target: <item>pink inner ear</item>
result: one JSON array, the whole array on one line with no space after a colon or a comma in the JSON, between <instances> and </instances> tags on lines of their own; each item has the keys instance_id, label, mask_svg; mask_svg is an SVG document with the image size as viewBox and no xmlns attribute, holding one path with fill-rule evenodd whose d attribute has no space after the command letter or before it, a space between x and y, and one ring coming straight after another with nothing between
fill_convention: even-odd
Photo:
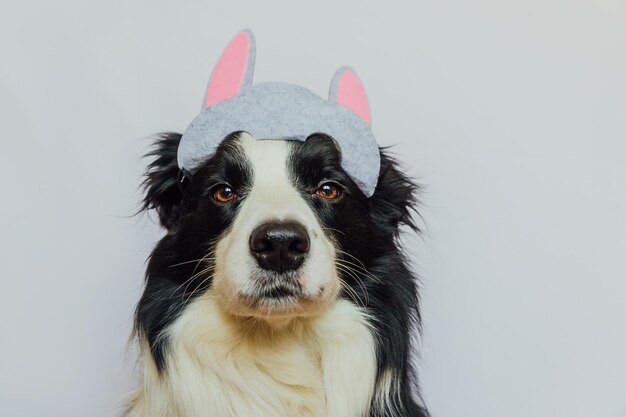
<instances>
[{"instance_id":1,"label":"pink inner ear","mask_svg":"<svg viewBox=\"0 0 626 417\"><path fill-rule=\"evenodd\" d=\"M250 36L248 32L240 32L229 44L222 54L212 73L207 90L205 104L206 108L237 95L241 88L246 75L246 71L250 57Z\"/></svg>"},{"instance_id":2,"label":"pink inner ear","mask_svg":"<svg viewBox=\"0 0 626 417\"><path fill-rule=\"evenodd\" d=\"M341 76L338 86L336 98L337 103L352 110L356 114L370 127L370 112L366 93L362 83L356 74L351 70L346 70Z\"/></svg>"}]
</instances>

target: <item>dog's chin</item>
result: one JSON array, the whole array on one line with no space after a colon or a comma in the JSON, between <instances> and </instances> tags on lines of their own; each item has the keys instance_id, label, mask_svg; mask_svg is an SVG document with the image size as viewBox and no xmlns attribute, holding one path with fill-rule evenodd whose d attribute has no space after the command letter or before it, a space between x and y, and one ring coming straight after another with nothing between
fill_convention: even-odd
<instances>
[{"instance_id":1,"label":"dog's chin","mask_svg":"<svg viewBox=\"0 0 626 417\"><path fill-rule=\"evenodd\" d=\"M228 284L228 280L215 280L221 281L223 285L216 285L218 298L227 313L240 317L254 317L270 321L288 321L295 318L316 316L320 314L333 304L337 296L339 286L336 279L329 280L330 284L322 286L313 290L304 288L300 283L302 279L295 278L289 274L282 276L278 274L257 274L250 278L250 284L243 288L238 288L234 285Z\"/></svg>"}]
</instances>

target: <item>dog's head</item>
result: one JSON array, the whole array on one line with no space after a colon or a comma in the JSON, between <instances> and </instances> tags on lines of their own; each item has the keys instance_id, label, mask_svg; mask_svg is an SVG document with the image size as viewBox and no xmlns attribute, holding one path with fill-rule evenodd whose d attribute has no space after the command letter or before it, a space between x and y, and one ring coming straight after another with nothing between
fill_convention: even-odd
<instances>
[{"instance_id":1,"label":"dog's head","mask_svg":"<svg viewBox=\"0 0 626 417\"><path fill-rule=\"evenodd\" d=\"M341 152L332 138L322 134L314 134L305 141L256 140L246 133L238 132L225 139L214 154L197 170L189 184L180 186L175 156L180 139L179 134L166 134L159 139L151 155L156 156L146 175L144 207L155 209L167 233L154 250L148 269L148 284L144 297L155 296L181 300L180 308L191 299L207 291L213 291L223 308L233 315L269 318L314 315L343 295L363 304L361 286L368 286L368 264L395 248L394 238L401 223L413 225L410 211L414 201L415 185L396 169L395 162L383 153L378 185L374 195L368 198L341 167Z\"/></svg>"},{"instance_id":2,"label":"dog's head","mask_svg":"<svg viewBox=\"0 0 626 417\"><path fill-rule=\"evenodd\" d=\"M394 240L402 223L415 227L410 214L415 202L416 186L398 170L395 161L379 150L370 127L370 113L363 85L351 69L339 69L332 81L328 101L301 87L283 83L251 84L254 59L254 40L250 32L244 31L233 40L222 55L211 77L202 111L183 134L164 134L157 141L144 184L146 193L143 208L155 210L167 233L152 252L147 271L147 284L137 310L136 322L140 333L148 339L158 364L163 333L191 301L205 293L216 301L227 314L283 323L294 318L319 314L343 296L366 308L368 293L379 290L378 305L384 309L389 291L380 291L382 283L369 268L385 265L385 273L404 262Z\"/></svg>"}]
</instances>

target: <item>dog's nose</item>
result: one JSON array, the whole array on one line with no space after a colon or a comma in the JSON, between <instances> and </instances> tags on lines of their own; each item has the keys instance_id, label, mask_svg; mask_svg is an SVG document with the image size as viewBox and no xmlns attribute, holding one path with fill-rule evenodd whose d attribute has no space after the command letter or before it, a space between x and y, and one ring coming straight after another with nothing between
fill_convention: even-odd
<instances>
[{"instance_id":1,"label":"dog's nose","mask_svg":"<svg viewBox=\"0 0 626 417\"><path fill-rule=\"evenodd\" d=\"M256 259L261 268L282 272L296 269L302 265L310 248L310 242L308 234L305 228L301 225L297 223L264 223L254 229L251 234L249 244L251 253Z\"/></svg>"}]
</instances>

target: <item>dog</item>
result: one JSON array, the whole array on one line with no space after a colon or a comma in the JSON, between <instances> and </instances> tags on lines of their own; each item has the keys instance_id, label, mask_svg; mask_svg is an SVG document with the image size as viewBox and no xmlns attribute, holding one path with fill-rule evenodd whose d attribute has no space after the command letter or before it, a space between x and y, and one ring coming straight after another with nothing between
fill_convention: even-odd
<instances>
[{"instance_id":1,"label":"dog","mask_svg":"<svg viewBox=\"0 0 626 417\"><path fill-rule=\"evenodd\" d=\"M384 149L380 150L381 165L376 190L368 199L341 167L341 153L332 137L314 133L304 141L257 140L245 132L236 132L228 136L189 182L182 182L176 159L181 134L167 132L157 137L145 177L143 209L155 211L166 233L151 253L147 267L145 289L136 309L135 328L141 351L143 377L127 408L128 417L271 416L359 417L426 416L427 412L421 404L411 355L420 320L416 279L397 240L402 225L419 232L414 217L419 187L399 169L398 163Z\"/></svg>"},{"instance_id":2,"label":"dog","mask_svg":"<svg viewBox=\"0 0 626 417\"><path fill-rule=\"evenodd\" d=\"M129 403L127 417L422 417L428 415L418 399L417 381L411 355L420 321L416 281L398 241L401 226L420 231L414 219L419 189L384 149L380 149L370 128L370 111L364 86L352 68L341 67L332 78L328 100L302 87L281 82L252 84L256 44L251 31L245 30L236 35L223 52L210 78L202 110L183 134L167 133L157 136L143 184L143 211L155 211L166 233L153 250L147 266L145 289L136 309L135 328L143 366L143 381Z\"/></svg>"}]
</instances>

